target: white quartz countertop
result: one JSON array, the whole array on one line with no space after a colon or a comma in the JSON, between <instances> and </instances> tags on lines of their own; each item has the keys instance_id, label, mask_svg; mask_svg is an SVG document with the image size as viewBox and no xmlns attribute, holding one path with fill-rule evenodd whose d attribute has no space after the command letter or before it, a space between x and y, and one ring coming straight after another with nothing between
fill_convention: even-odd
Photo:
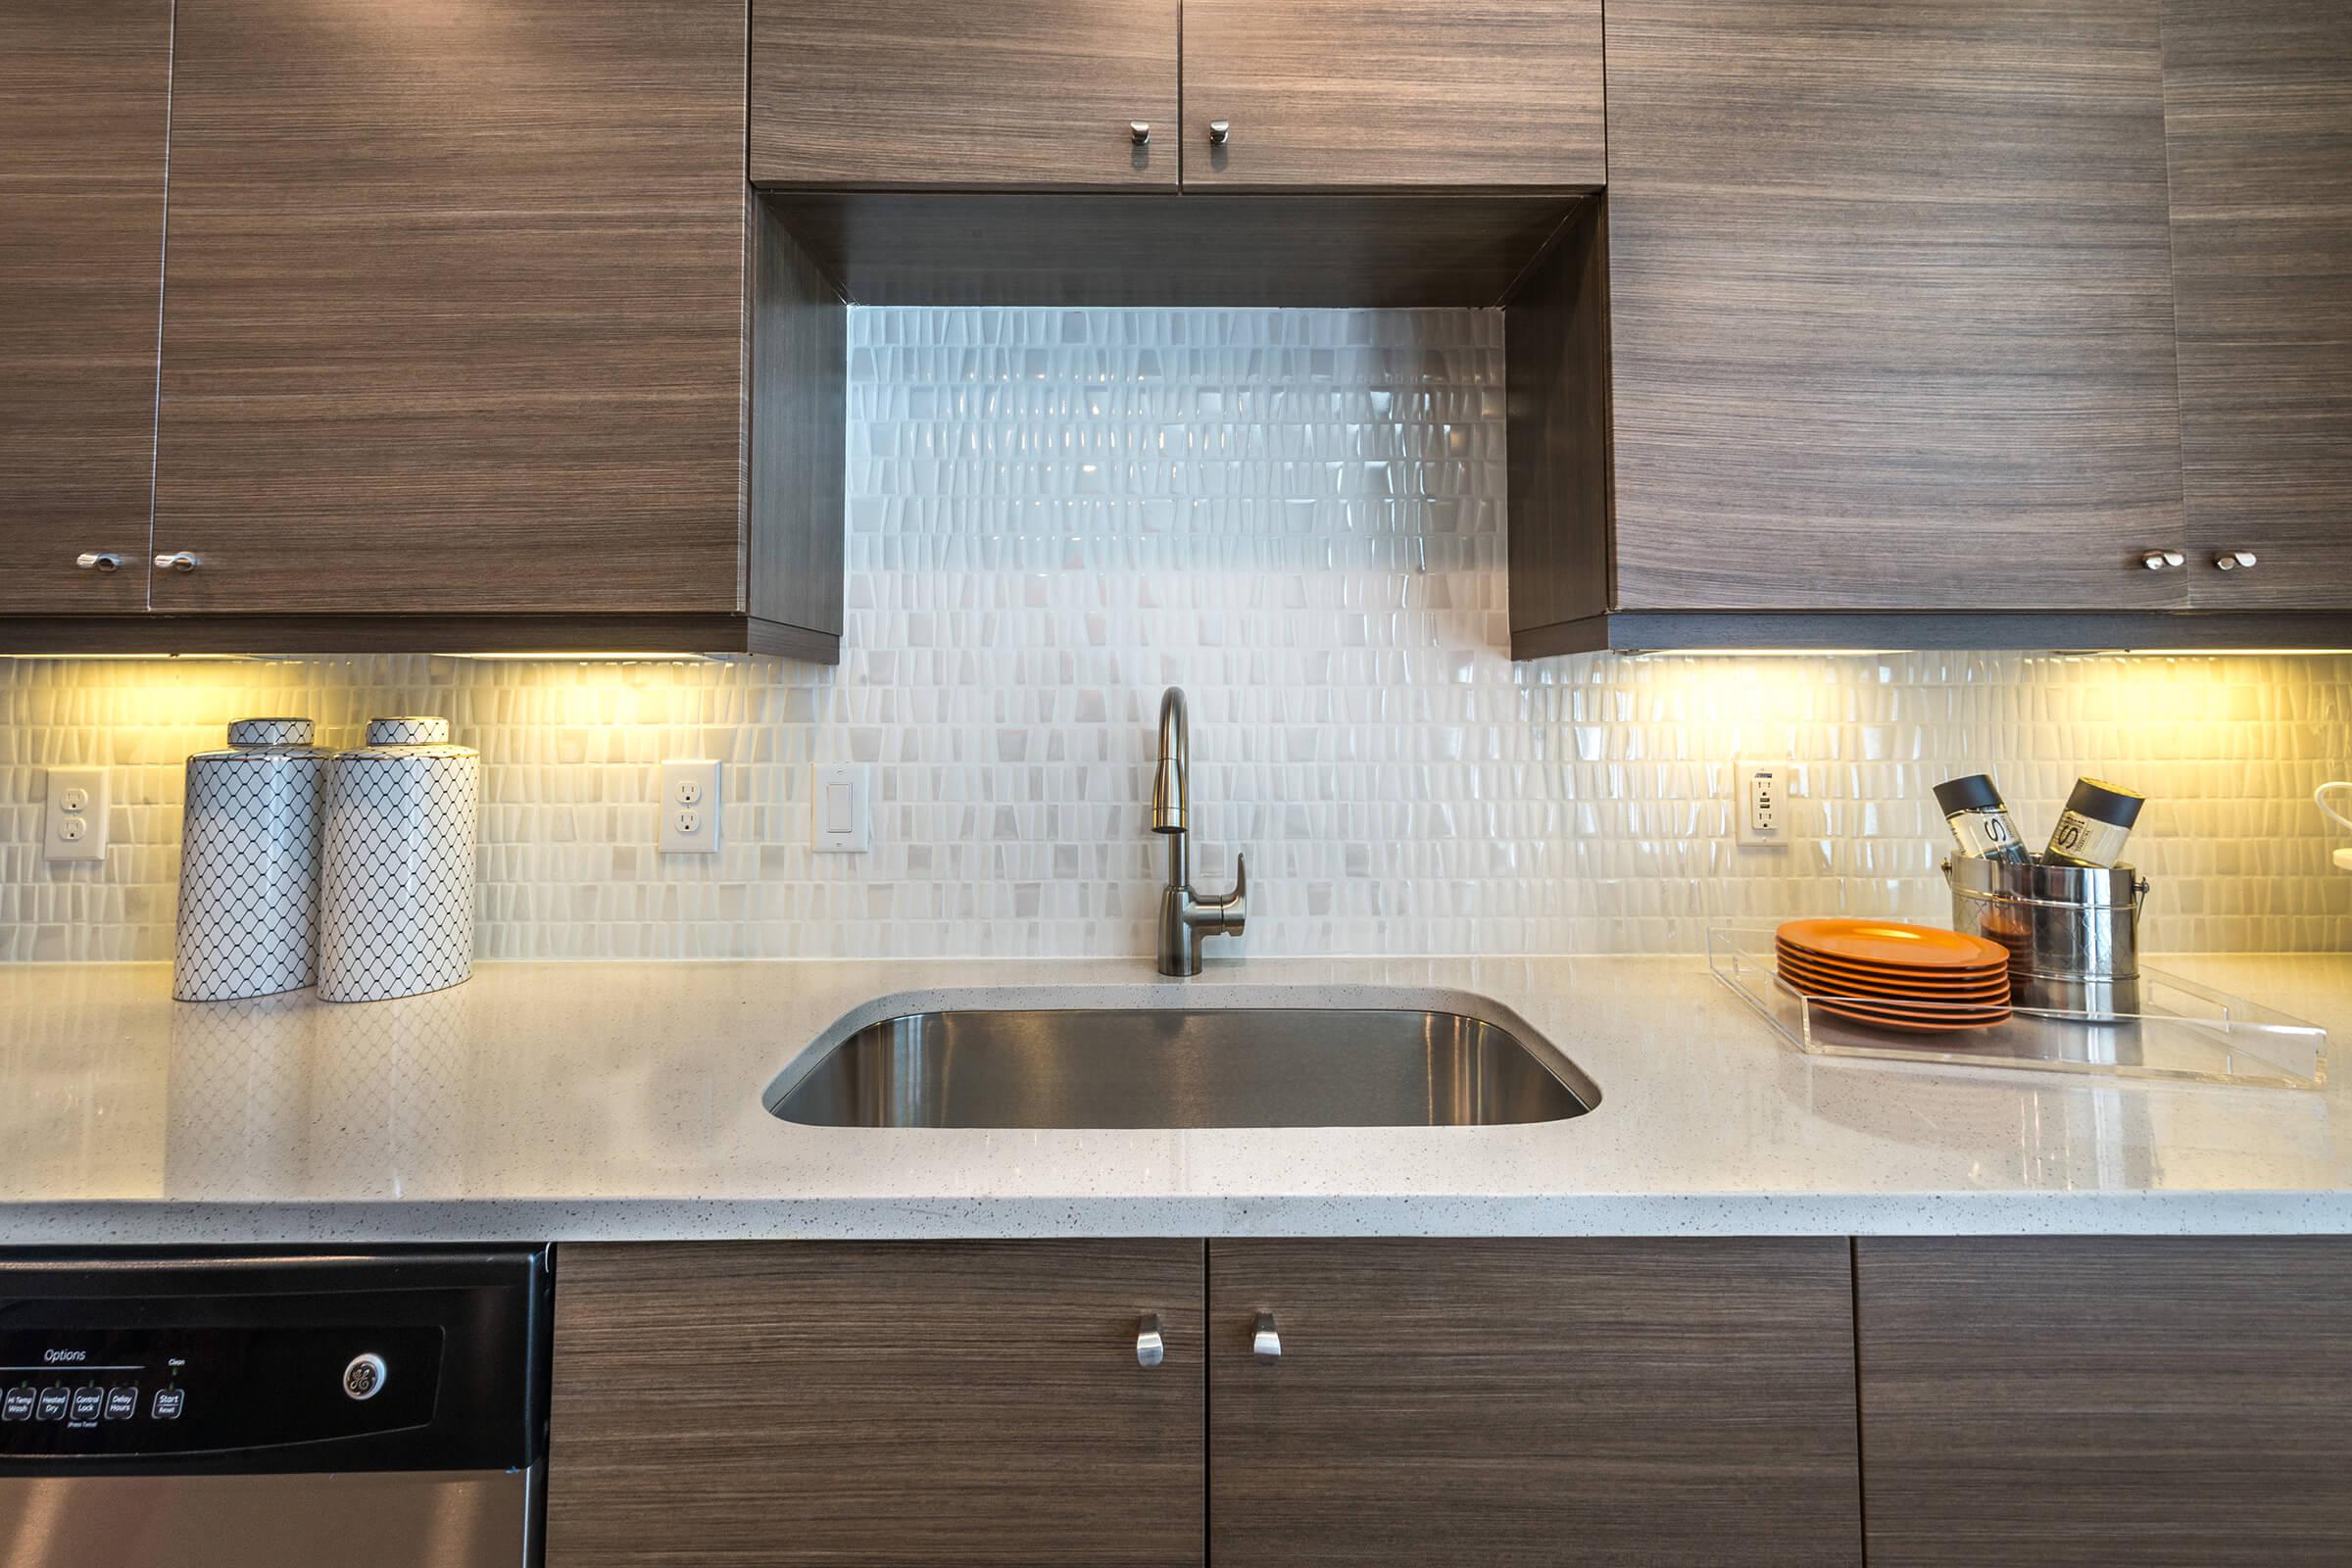
<instances>
[{"instance_id":1,"label":"white quartz countertop","mask_svg":"<svg viewBox=\"0 0 2352 1568\"><path fill-rule=\"evenodd\" d=\"M0 966L0 1246L611 1239L1271 1234L2276 1233L2352 1232L2352 1106L2343 1094L2141 1082L1804 1056L1693 958L1229 960L1191 982L1160 981L1144 961L485 963L470 983L433 996L360 1005L319 1004L306 993L245 1004L174 1004L163 965ZM832 1129L788 1125L762 1108L761 1093L782 1070L863 1020L933 1005L1449 1005L1469 994L1516 1014L1600 1088L1598 1108L1569 1121L1494 1128L1087 1132ZM2352 957L2244 956L2162 960L2167 968L2325 1024L2339 1043L2352 1037Z\"/></svg>"}]
</instances>

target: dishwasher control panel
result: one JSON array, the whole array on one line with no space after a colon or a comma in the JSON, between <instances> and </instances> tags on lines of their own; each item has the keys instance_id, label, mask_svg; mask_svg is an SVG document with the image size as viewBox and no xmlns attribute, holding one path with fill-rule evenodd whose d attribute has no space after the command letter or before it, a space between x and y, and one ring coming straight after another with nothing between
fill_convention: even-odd
<instances>
[{"instance_id":1,"label":"dishwasher control panel","mask_svg":"<svg viewBox=\"0 0 2352 1568\"><path fill-rule=\"evenodd\" d=\"M433 1416L444 1332L435 1325L241 1325L102 1326L0 1331L0 1456L151 1455L272 1447L424 1426Z\"/></svg>"},{"instance_id":2,"label":"dishwasher control panel","mask_svg":"<svg viewBox=\"0 0 2352 1568\"><path fill-rule=\"evenodd\" d=\"M544 1453L551 1261L544 1248L391 1248L310 1253L240 1250L48 1251L0 1256L0 1480L61 1476L282 1474L521 1469Z\"/></svg>"}]
</instances>

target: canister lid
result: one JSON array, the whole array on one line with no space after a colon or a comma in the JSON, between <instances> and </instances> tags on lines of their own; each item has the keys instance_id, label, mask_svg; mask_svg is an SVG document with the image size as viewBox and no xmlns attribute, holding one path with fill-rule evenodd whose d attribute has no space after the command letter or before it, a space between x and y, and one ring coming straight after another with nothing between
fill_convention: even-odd
<instances>
[{"instance_id":1,"label":"canister lid","mask_svg":"<svg viewBox=\"0 0 2352 1568\"><path fill-rule=\"evenodd\" d=\"M2107 824L2128 829L2133 825L2144 803L2144 796L2102 781L2084 777L2078 781L2066 802L2066 810Z\"/></svg>"},{"instance_id":2,"label":"canister lid","mask_svg":"<svg viewBox=\"0 0 2352 1568\"><path fill-rule=\"evenodd\" d=\"M1978 774L1957 778L1936 785L1933 792L1938 806L1947 816L1971 809L2006 809L1996 786L1988 775Z\"/></svg>"},{"instance_id":3,"label":"canister lid","mask_svg":"<svg viewBox=\"0 0 2352 1568\"><path fill-rule=\"evenodd\" d=\"M232 747L288 746L309 746L314 738L314 721L305 717L256 717L232 721L227 728L227 744Z\"/></svg>"},{"instance_id":4,"label":"canister lid","mask_svg":"<svg viewBox=\"0 0 2352 1568\"><path fill-rule=\"evenodd\" d=\"M450 723L445 717L412 715L371 718L368 724L366 742L369 747L447 744L450 738Z\"/></svg>"}]
</instances>

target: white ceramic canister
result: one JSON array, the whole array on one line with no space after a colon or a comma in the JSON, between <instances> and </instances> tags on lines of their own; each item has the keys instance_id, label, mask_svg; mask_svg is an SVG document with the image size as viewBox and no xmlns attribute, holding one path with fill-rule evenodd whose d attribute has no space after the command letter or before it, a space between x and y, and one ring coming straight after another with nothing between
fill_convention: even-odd
<instances>
[{"instance_id":1,"label":"white ceramic canister","mask_svg":"<svg viewBox=\"0 0 2352 1568\"><path fill-rule=\"evenodd\" d=\"M196 754L187 760L177 911L173 996L179 1001L204 1002L250 999L311 986L316 973L322 809L330 752L314 746L312 720L280 717L241 719L228 725L226 749Z\"/></svg>"},{"instance_id":2,"label":"white ceramic canister","mask_svg":"<svg viewBox=\"0 0 2352 1568\"><path fill-rule=\"evenodd\" d=\"M327 1002L372 1001L436 991L465 981L471 972L479 759L472 749L449 744L449 722L439 717L372 718L365 746L337 753L329 768L318 995Z\"/></svg>"}]
</instances>

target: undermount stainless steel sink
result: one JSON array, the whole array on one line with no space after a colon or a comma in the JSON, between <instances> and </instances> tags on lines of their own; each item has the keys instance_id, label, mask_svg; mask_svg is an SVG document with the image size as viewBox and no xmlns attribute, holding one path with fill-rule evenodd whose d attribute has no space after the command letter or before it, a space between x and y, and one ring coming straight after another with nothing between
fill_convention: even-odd
<instances>
[{"instance_id":1,"label":"undermount stainless steel sink","mask_svg":"<svg viewBox=\"0 0 2352 1568\"><path fill-rule=\"evenodd\" d=\"M1555 1053L1549 1061L1497 1024L1448 1011L1236 1007L1188 1009L951 1010L909 1013L869 1024L840 1042L798 1078L781 1077L768 1096L769 1109L785 1121L817 1126L879 1128L1127 1129L1479 1126L1555 1121L1583 1114L1598 1102L1598 1092Z\"/></svg>"}]
</instances>

